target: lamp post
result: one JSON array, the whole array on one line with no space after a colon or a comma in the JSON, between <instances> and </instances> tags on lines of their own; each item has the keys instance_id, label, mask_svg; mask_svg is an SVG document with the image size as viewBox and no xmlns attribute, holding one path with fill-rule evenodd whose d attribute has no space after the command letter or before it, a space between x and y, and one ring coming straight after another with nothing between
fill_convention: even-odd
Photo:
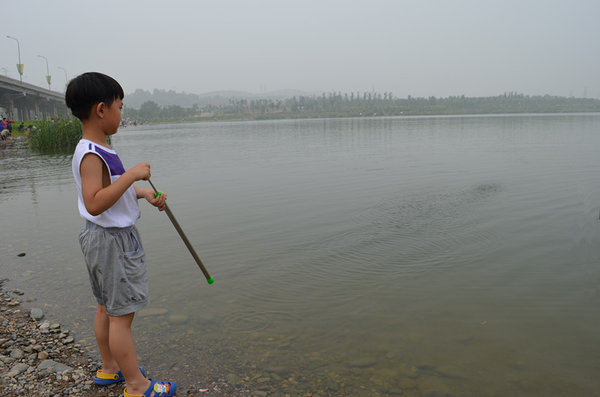
<instances>
[{"instance_id":1,"label":"lamp post","mask_svg":"<svg viewBox=\"0 0 600 397\"><path fill-rule=\"evenodd\" d=\"M20 44L18 40L14 37L7 35L6 37L14 40L17 42L18 50L18 61L17 68L20 78L20 82L22 83L23 68L23 64L21 63L20 50Z\"/></svg>"},{"instance_id":2,"label":"lamp post","mask_svg":"<svg viewBox=\"0 0 600 397\"><path fill-rule=\"evenodd\" d=\"M63 70L65 77L65 90L66 92L66 88L68 84L68 80L67 73L66 69L60 66L58 66L58 70L59 69Z\"/></svg>"},{"instance_id":3,"label":"lamp post","mask_svg":"<svg viewBox=\"0 0 600 397\"><path fill-rule=\"evenodd\" d=\"M49 73L48 59L44 56L40 55L36 55L39 57L45 59L46 63L47 71L46 80L48 84L49 90L52 88L50 88L51 82L51 77Z\"/></svg>"}]
</instances>

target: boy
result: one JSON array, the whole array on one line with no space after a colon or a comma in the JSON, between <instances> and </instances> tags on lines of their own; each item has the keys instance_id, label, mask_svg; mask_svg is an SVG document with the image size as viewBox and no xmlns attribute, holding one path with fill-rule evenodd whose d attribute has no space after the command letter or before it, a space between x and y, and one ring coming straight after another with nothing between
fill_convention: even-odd
<instances>
[{"instance_id":1,"label":"boy","mask_svg":"<svg viewBox=\"0 0 600 397\"><path fill-rule=\"evenodd\" d=\"M93 292L98 303L94 321L94 330L103 365L94 378L94 382L101 385L111 384L125 380L124 397L172 397L176 392L175 382L158 382L150 378L145 378L145 371L138 365L131 327L135 312L148 305L148 287L143 247L135 224L140 214L137 199L144 198L161 211L165 209L166 194L160 194L155 198L153 189L134 187L133 182L150 179L150 164L143 162L126 171L116 153L107 143L107 137L116 133L121 121L123 90L117 81L102 73L83 73L69 82L65 96L66 104L82 123L82 138L76 147L72 162L73 173L78 189L78 206L80 214L87 222L79 237Z\"/></svg>"}]
</instances>

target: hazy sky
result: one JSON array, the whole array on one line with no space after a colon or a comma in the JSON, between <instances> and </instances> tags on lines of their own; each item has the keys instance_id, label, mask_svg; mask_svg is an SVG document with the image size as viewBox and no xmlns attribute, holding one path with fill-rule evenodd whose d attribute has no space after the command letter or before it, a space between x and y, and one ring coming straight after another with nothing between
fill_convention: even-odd
<instances>
[{"instance_id":1,"label":"hazy sky","mask_svg":"<svg viewBox=\"0 0 600 397\"><path fill-rule=\"evenodd\" d=\"M600 98L600 0L506 0L342 0L198 0L194 1L114 0L89 1L85 0L3 0L0 4L0 72L16 79L17 43L5 35L16 37L20 43L25 82L45 87L46 62L38 54L48 58L53 89L63 91L65 80L64 67L69 78L86 71L100 71L116 78L128 94L139 88L149 90L154 88L197 93L224 90L259 92L296 88L308 92L355 91L393 92L394 96L489 96L511 91L527 94L573 95Z\"/></svg>"}]
</instances>

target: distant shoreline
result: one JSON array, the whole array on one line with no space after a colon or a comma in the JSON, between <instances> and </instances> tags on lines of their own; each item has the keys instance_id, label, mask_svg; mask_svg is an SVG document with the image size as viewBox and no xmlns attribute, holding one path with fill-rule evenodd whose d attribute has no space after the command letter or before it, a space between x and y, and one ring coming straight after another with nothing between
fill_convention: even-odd
<instances>
[{"instance_id":1,"label":"distant shoreline","mask_svg":"<svg viewBox=\"0 0 600 397\"><path fill-rule=\"evenodd\" d=\"M600 114L600 110L593 110L589 111L566 111L544 112L504 112L482 113L448 113L444 114L432 113L389 115L360 115L354 116L350 115L346 116L307 114L299 116L281 117L211 117L176 119L153 120L142 122L138 122L136 126L143 125L172 124L187 123L233 122L266 121L302 120L319 119L358 119L362 118L366 119L371 118L432 117L459 117L463 116L467 117L502 116L553 115L587 115ZM135 125L129 124L122 127L131 127Z\"/></svg>"},{"instance_id":2,"label":"distant shoreline","mask_svg":"<svg viewBox=\"0 0 600 397\"><path fill-rule=\"evenodd\" d=\"M248 115L226 115L206 117L190 117L178 119L156 119L140 121L132 121L128 123L124 120L120 128L144 125L191 123L230 122L293 120L326 119L345 119L407 117L453 117L470 116L474 117L493 116L544 115L571 115L600 114L600 108L599 109L563 111L559 110L553 111L532 111L504 112L500 111L490 112L457 112L453 113L419 112L396 114L348 114L318 113L305 113L258 115L254 116ZM19 131L13 128L12 138L22 137L26 137L27 131ZM38 120L24 120L25 125L42 123Z\"/></svg>"},{"instance_id":3,"label":"distant shoreline","mask_svg":"<svg viewBox=\"0 0 600 397\"><path fill-rule=\"evenodd\" d=\"M177 96L159 104L150 99L142 103L138 109L127 105L127 96L124 100L126 104L123 117L125 121L143 123L161 121L234 121L327 118L413 116L498 114L549 113L579 113L600 112L600 99L547 96L530 96L513 93L492 97L467 97L461 96L442 98L431 97L427 98L394 98L391 93L365 93L363 95L332 93L320 96L298 96L282 99L260 99L232 98L220 103L196 103L192 106L177 105Z\"/></svg>"}]
</instances>

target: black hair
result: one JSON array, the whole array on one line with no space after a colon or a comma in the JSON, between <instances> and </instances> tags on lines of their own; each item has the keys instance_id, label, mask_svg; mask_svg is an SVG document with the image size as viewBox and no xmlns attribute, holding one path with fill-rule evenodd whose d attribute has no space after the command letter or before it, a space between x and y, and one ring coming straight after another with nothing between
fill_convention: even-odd
<instances>
[{"instance_id":1,"label":"black hair","mask_svg":"<svg viewBox=\"0 0 600 397\"><path fill-rule=\"evenodd\" d=\"M103 101L109 107L117 98L124 99L124 91L118 82L109 76L96 72L89 72L80 75L71 80L66 88L65 99L66 105L70 108L73 115L83 121L89 117L92 106Z\"/></svg>"}]
</instances>

